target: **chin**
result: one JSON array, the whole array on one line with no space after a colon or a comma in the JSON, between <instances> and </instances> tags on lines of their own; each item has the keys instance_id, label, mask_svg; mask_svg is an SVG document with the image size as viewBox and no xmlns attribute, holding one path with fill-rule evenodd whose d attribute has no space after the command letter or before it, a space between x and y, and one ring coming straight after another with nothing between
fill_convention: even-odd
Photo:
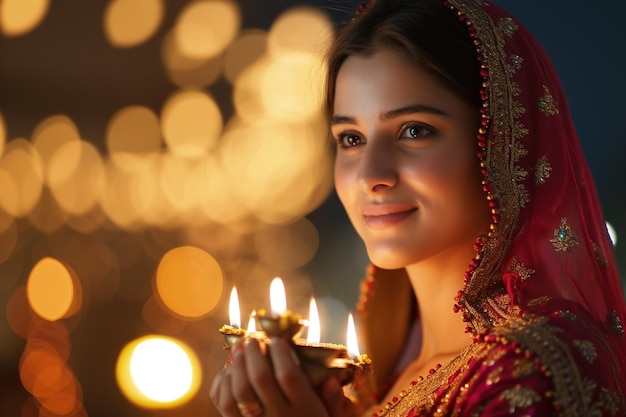
<instances>
[{"instance_id":1,"label":"chin","mask_svg":"<svg viewBox=\"0 0 626 417\"><path fill-rule=\"evenodd\" d=\"M400 254L396 251L382 252L378 251L374 252L368 250L368 256L370 260L375 266L383 269L390 270L400 269L405 267L409 264L405 257L397 256Z\"/></svg>"}]
</instances>

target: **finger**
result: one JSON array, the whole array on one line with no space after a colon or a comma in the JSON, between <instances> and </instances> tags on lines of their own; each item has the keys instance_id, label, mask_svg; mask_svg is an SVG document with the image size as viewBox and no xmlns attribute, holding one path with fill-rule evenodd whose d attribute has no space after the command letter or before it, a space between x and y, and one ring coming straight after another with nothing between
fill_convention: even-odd
<instances>
[{"instance_id":1,"label":"finger","mask_svg":"<svg viewBox=\"0 0 626 417\"><path fill-rule=\"evenodd\" d=\"M276 338L272 340L269 350L277 381L288 400L292 404L297 403L309 394L314 392L306 376L300 367L299 361L295 353L289 344L284 339Z\"/></svg>"},{"instance_id":2,"label":"finger","mask_svg":"<svg viewBox=\"0 0 626 417\"><path fill-rule=\"evenodd\" d=\"M230 369L232 376L232 392L236 402L241 407L253 410L257 410L261 408L261 404L252 386L248 376L247 364L245 354L242 352L238 352L233 359ZM244 412L240 410L241 414L245 414Z\"/></svg>"},{"instance_id":3,"label":"finger","mask_svg":"<svg viewBox=\"0 0 626 417\"><path fill-rule=\"evenodd\" d=\"M215 389L214 393L215 397L213 398L215 406L223 417L241 417L231 390L232 378L230 370L223 371L221 377L213 382Z\"/></svg>"},{"instance_id":4,"label":"finger","mask_svg":"<svg viewBox=\"0 0 626 417\"><path fill-rule=\"evenodd\" d=\"M243 351L246 363L247 375L254 391L265 408L268 415L286 415L286 411L288 407L288 403L283 393L276 380L270 359L262 349L262 347L257 340L250 340Z\"/></svg>"},{"instance_id":5,"label":"finger","mask_svg":"<svg viewBox=\"0 0 626 417\"><path fill-rule=\"evenodd\" d=\"M330 417L345 416L351 403L344 395L339 380L335 377L330 377L323 383L320 389L320 396Z\"/></svg>"}]
</instances>

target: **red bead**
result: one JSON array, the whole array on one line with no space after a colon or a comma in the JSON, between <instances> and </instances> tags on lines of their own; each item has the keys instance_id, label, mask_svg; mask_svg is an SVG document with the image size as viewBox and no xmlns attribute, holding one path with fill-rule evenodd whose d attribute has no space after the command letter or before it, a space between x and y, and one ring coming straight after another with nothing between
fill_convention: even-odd
<instances>
[{"instance_id":1,"label":"red bead","mask_svg":"<svg viewBox=\"0 0 626 417\"><path fill-rule=\"evenodd\" d=\"M479 72L480 75L486 78L487 77L489 73L487 69L485 68L481 68Z\"/></svg>"},{"instance_id":2,"label":"red bead","mask_svg":"<svg viewBox=\"0 0 626 417\"><path fill-rule=\"evenodd\" d=\"M397 397L394 396L392 399L392 403L393 401L394 403L399 401Z\"/></svg>"}]
</instances>

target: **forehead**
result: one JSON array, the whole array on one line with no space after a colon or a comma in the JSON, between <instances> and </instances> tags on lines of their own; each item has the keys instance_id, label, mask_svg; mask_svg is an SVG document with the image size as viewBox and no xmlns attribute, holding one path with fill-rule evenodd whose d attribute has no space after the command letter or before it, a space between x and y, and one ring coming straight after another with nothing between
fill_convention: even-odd
<instances>
[{"instance_id":1,"label":"forehead","mask_svg":"<svg viewBox=\"0 0 626 417\"><path fill-rule=\"evenodd\" d=\"M349 114L356 110L380 112L401 106L411 105L417 103L435 105L441 107L451 100L459 100L455 95L430 73L401 53L390 50L383 50L367 56L353 55L347 58L339 70L336 81L333 106L335 114Z\"/></svg>"}]
</instances>

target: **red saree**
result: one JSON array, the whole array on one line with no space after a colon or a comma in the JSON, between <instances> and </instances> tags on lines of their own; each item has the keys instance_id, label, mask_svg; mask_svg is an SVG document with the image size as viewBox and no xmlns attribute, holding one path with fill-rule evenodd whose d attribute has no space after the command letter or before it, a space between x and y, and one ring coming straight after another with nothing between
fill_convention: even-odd
<instances>
[{"instance_id":1,"label":"red saree","mask_svg":"<svg viewBox=\"0 0 626 417\"><path fill-rule=\"evenodd\" d=\"M475 43L484 81L482 127L477 135L484 188L492 209L493 221L490 236L476 240L476 258L469 264L464 287L450 306L462 314L475 340L455 359L408 387L376 414L394 416L626 416L626 344L622 322L626 319L624 298L594 183L578 142L558 78L546 54L534 38L519 23L500 8L481 0L447 0L442 3L464 23ZM367 351L377 365L379 387L393 365L412 319L410 287L402 271L383 271L373 268L365 282L359 310ZM401 330L397 334L385 328L385 341L380 335L391 316Z\"/></svg>"}]
</instances>

